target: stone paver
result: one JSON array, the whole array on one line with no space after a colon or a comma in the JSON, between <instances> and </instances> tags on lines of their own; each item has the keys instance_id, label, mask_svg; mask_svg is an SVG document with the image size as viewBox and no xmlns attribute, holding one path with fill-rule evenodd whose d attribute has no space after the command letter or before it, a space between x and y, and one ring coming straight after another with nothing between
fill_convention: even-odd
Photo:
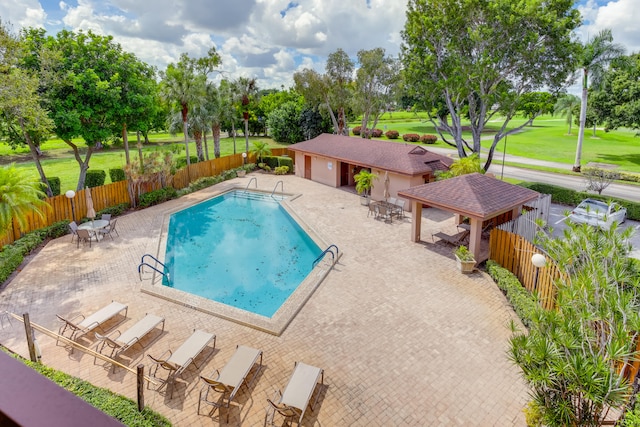
<instances>
[{"instance_id":1,"label":"stone paver","mask_svg":"<svg viewBox=\"0 0 640 427\"><path fill-rule=\"evenodd\" d=\"M465 276L457 271L450 247L431 242L431 231L454 229L452 217L438 212L427 213L422 226L424 243L410 242L410 217L388 224L367 217L367 209L360 205L358 195L291 176L256 175L259 189L270 190L282 178L286 192L302 194L290 203L302 219L329 243L337 244L344 255L281 336L277 337L139 292L138 264L143 253L156 253L164 214L208 196L229 182L158 206L121 216L118 220L119 237L77 249L68 236L50 242L0 293L0 309L30 314L31 321L51 329L58 329L55 314L89 313L114 299L129 305L128 317L119 327L130 325L150 312L167 318L163 336L152 335L144 349L136 346L121 357L132 367L148 361L146 354L159 355L169 348L174 349L197 327L217 334L217 345L212 357L202 357L182 376L170 400L164 392L145 391L145 403L179 426L211 426L225 423L226 409L210 417L196 414L200 376L223 366L239 343L264 350L265 367L250 390L242 389L231 408L230 425L262 425L268 398L285 385L297 360L325 368L325 386L321 388L317 408L308 410L302 425L343 426L408 426L441 425L487 426L526 425L522 411L527 401L527 390L516 368L507 360L509 322L517 317L491 279L481 272ZM44 363L134 399L136 395L136 376L121 369L114 371L78 351L71 353L48 337L37 334ZM28 356L22 324L14 321L13 326L0 329L0 342L22 355ZM243 186L249 181L247 177L232 181Z\"/></svg>"}]
</instances>

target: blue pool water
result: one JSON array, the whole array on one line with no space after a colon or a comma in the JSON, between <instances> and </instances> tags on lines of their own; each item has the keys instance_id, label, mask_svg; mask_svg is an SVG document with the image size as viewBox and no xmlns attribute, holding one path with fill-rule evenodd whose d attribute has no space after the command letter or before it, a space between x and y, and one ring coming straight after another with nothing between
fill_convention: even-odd
<instances>
[{"instance_id":1,"label":"blue pool water","mask_svg":"<svg viewBox=\"0 0 640 427\"><path fill-rule=\"evenodd\" d=\"M311 271L313 261L322 251L276 200L268 195L234 190L171 215L168 230L165 263L169 279L167 285L180 290L268 317L272 316Z\"/></svg>"}]
</instances>

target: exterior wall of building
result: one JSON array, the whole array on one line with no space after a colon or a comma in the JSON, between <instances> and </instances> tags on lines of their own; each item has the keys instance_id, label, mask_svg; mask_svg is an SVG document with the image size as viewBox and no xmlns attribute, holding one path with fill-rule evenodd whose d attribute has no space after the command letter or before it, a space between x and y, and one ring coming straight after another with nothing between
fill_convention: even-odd
<instances>
[{"instance_id":1,"label":"exterior wall of building","mask_svg":"<svg viewBox=\"0 0 640 427\"><path fill-rule=\"evenodd\" d=\"M339 171L340 162L334 159L320 156L313 155L311 158L311 180L333 187L338 187L339 182L340 170Z\"/></svg>"},{"instance_id":2,"label":"exterior wall of building","mask_svg":"<svg viewBox=\"0 0 640 427\"><path fill-rule=\"evenodd\" d=\"M424 179L421 177L412 177L393 173L389 173L389 191L390 197L398 197L398 191L404 190L414 186L424 184ZM384 182L385 170L373 169L372 172L379 176L374 182L374 185L372 191L372 200L384 200L384 188L385 190ZM404 209L409 212L411 211L411 203L405 202Z\"/></svg>"}]
</instances>

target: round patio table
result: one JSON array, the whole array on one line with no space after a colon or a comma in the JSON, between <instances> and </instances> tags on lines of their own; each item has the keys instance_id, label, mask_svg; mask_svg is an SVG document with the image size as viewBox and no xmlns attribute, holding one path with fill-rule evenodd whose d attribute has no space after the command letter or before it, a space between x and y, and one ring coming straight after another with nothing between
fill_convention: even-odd
<instances>
[{"instance_id":1,"label":"round patio table","mask_svg":"<svg viewBox=\"0 0 640 427\"><path fill-rule=\"evenodd\" d=\"M93 221L86 222L78 226L78 229L82 229L87 230L94 233L98 241L103 237L99 231L109 226L109 221L105 220L95 220Z\"/></svg>"}]
</instances>

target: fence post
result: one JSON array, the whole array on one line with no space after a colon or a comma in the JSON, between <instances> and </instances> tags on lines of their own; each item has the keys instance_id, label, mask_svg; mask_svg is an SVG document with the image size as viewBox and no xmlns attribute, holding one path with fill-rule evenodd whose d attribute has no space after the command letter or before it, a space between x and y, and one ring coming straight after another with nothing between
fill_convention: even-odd
<instances>
[{"instance_id":1,"label":"fence post","mask_svg":"<svg viewBox=\"0 0 640 427\"><path fill-rule=\"evenodd\" d=\"M38 362L34 341L34 333L31 327L28 313L23 313L24 324L28 346L30 358L32 362Z\"/></svg>"},{"instance_id":2,"label":"fence post","mask_svg":"<svg viewBox=\"0 0 640 427\"><path fill-rule=\"evenodd\" d=\"M137 367L137 400L138 408L139 412L142 412L144 408L144 365L140 363Z\"/></svg>"}]
</instances>

